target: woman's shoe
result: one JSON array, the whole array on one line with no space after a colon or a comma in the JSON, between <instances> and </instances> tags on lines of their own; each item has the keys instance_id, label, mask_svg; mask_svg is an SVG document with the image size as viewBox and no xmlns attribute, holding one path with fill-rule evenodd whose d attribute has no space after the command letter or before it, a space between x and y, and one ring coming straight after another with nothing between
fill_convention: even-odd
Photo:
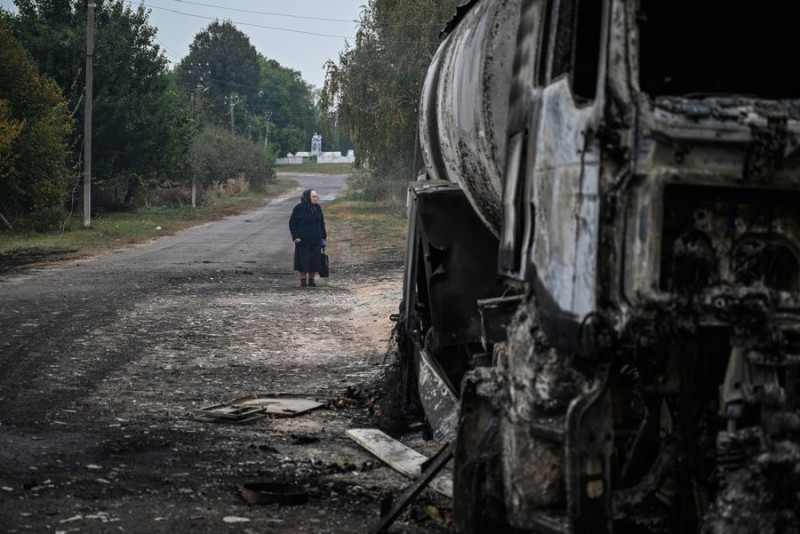
<instances>
[{"instance_id":1,"label":"woman's shoe","mask_svg":"<svg viewBox=\"0 0 800 534\"><path fill-rule=\"evenodd\" d=\"M309 279L308 282L308 286L311 287L316 287L315 281L313 279Z\"/></svg>"},{"instance_id":2,"label":"woman's shoe","mask_svg":"<svg viewBox=\"0 0 800 534\"><path fill-rule=\"evenodd\" d=\"M300 282L300 286L303 287L307 287L308 284L307 283L306 279L301 279Z\"/></svg>"}]
</instances>

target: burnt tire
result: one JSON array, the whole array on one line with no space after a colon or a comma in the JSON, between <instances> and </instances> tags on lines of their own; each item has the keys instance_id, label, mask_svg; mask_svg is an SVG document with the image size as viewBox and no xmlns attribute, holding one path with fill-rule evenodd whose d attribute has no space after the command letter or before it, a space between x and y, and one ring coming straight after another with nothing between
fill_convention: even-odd
<instances>
[{"instance_id":1,"label":"burnt tire","mask_svg":"<svg viewBox=\"0 0 800 534\"><path fill-rule=\"evenodd\" d=\"M453 480L454 492L454 519L457 532L467 533L514 532L507 523L502 468L500 430L500 411L495 401L498 383L495 370L488 368L480 368L467 373L462 384L461 400L457 438L455 447Z\"/></svg>"},{"instance_id":2,"label":"burnt tire","mask_svg":"<svg viewBox=\"0 0 800 534\"><path fill-rule=\"evenodd\" d=\"M413 340L409 338L402 323L398 323L392 335L394 345L395 361L385 369L383 378L384 386L384 395L381 414L378 425L383 430L393 434L407 432L413 425L426 421L419 394L418 379L418 356ZM401 303L401 316L404 309Z\"/></svg>"}]
</instances>

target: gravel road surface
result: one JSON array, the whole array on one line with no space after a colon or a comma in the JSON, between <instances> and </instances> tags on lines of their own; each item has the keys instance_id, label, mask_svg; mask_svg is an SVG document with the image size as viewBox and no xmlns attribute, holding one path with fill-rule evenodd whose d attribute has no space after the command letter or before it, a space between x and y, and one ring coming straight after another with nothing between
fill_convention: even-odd
<instances>
[{"instance_id":1,"label":"gravel road surface","mask_svg":"<svg viewBox=\"0 0 800 534\"><path fill-rule=\"evenodd\" d=\"M410 481L377 460L345 435L346 429L376 427L382 409L381 382L392 359L390 314L396 313L401 293L402 250L381 250L354 243L346 222L329 227L330 278L320 280L318 288L300 288L291 269L292 248L287 219L303 188L316 187L323 206L343 191L344 176L294 175L298 188L252 212L196 227L143 245L60 266L26 270L0 276L0 532L365 532L379 519L382 500L403 490ZM202 420L200 409L248 397L265 400L273 396L320 403L321 407L290 417L260 416L247 423ZM451 501L427 489L392 527L391 532L446 532L450 521ZM290 484L303 503L253 504L246 501L240 487L254 483ZM412 433L396 437L425 455L433 454L439 445Z\"/></svg>"}]
</instances>

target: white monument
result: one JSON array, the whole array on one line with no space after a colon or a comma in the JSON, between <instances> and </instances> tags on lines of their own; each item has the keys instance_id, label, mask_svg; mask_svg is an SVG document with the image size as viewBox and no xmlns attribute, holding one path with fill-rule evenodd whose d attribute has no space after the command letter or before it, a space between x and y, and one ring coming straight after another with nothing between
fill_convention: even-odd
<instances>
[{"instance_id":1,"label":"white monument","mask_svg":"<svg viewBox=\"0 0 800 534\"><path fill-rule=\"evenodd\" d=\"M311 155L317 155L317 156L321 153L322 145L322 138L320 134L316 133L312 136L311 149Z\"/></svg>"}]
</instances>

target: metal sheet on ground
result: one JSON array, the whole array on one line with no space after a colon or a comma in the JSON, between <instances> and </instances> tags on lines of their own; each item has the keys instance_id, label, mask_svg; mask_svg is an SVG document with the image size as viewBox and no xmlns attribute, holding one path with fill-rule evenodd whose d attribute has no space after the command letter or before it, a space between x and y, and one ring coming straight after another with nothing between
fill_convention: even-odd
<instances>
[{"instance_id":1,"label":"metal sheet on ground","mask_svg":"<svg viewBox=\"0 0 800 534\"><path fill-rule=\"evenodd\" d=\"M308 399L261 396L248 396L225 403L205 407L195 411L193 416L198 420L210 422L235 422L239 423L250 422L268 415L289 417L299 415L320 407L324 405L323 403Z\"/></svg>"}]
</instances>

